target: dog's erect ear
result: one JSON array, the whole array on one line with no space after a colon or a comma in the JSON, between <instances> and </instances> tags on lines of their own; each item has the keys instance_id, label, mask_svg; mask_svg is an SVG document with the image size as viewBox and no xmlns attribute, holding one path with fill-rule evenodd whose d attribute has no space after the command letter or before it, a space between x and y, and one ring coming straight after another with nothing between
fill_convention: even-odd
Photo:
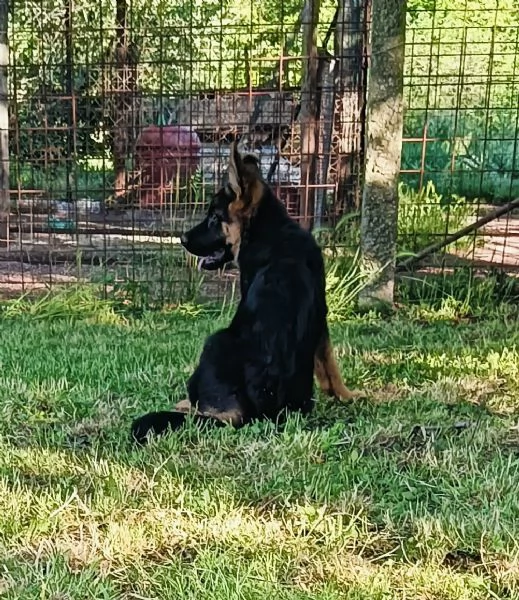
<instances>
[{"instance_id":1,"label":"dog's erect ear","mask_svg":"<svg viewBox=\"0 0 519 600\"><path fill-rule=\"evenodd\" d=\"M233 212L237 215L244 217L251 216L259 203L263 190L263 185L259 162L256 156L252 154L247 154L243 156L239 152L237 143L233 142L232 146L228 171L229 184L236 195L236 199L232 203L231 207Z\"/></svg>"}]
</instances>

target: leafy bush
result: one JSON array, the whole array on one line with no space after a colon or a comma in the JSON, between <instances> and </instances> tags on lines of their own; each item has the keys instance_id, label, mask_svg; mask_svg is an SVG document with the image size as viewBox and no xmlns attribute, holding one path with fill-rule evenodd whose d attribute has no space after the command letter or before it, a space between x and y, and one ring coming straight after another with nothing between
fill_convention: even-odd
<instances>
[{"instance_id":1,"label":"leafy bush","mask_svg":"<svg viewBox=\"0 0 519 600\"><path fill-rule=\"evenodd\" d=\"M399 207L398 230L399 250L416 252L437 240L438 238L455 232L463 227L472 213L472 205L464 199L454 194L444 195L438 193L430 180L422 190L417 191L402 183L399 187ZM463 244L467 241L461 240L457 244Z\"/></svg>"},{"instance_id":2,"label":"leafy bush","mask_svg":"<svg viewBox=\"0 0 519 600\"><path fill-rule=\"evenodd\" d=\"M419 187L421 170L423 179L432 181L437 191L442 194L458 194L471 199L480 198L499 201L519 196L519 151L513 132L517 130L517 111L510 110L494 111L490 119L487 110L475 109L466 114L456 110L446 111L407 111L404 126L404 141L402 149L402 170L401 181L412 187ZM427 124L427 139L435 140L427 143L424 149L422 141L405 141L405 138L422 138ZM417 173L405 173L411 170Z\"/></svg>"}]
</instances>

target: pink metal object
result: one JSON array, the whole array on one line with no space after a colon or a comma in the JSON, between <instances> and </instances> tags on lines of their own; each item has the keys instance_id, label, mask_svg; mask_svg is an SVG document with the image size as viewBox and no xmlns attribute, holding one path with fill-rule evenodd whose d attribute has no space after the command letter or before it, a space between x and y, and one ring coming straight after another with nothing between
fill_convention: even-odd
<instances>
[{"instance_id":1,"label":"pink metal object","mask_svg":"<svg viewBox=\"0 0 519 600\"><path fill-rule=\"evenodd\" d=\"M197 134L189 126L173 125L162 126L152 125L145 128L137 139L135 152L136 166L141 172L140 204L141 208L159 208L163 207L168 196L177 184L182 187L195 172L200 162L201 143Z\"/></svg>"}]
</instances>

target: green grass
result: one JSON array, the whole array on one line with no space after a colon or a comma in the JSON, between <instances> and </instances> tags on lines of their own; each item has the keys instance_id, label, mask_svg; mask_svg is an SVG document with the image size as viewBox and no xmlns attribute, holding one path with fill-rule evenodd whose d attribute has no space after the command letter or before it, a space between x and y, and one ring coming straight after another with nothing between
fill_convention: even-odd
<instances>
[{"instance_id":1,"label":"green grass","mask_svg":"<svg viewBox=\"0 0 519 600\"><path fill-rule=\"evenodd\" d=\"M43 303L37 308L18 302L3 310L0 322L0 553L0 595L7 599L245 599L447 599L518 598L519 525L518 512L519 438L517 427L519 380L519 332L513 308L484 318L447 318L446 312L412 312L389 321L368 317L333 324L332 332L341 366L349 385L367 390L369 398L348 406L319 398L317 411L310 419L291 418L282 432L265 423L242 429L199 432L190 427L141 451L128 446L128 428L132 418L145 411L167 407L182 396L205 336L223 323L223 316L189 307L167 314L148 314L136 320L117 312L112 304L91 311L86 301L77 311Z\"/></svg>"}]
</instances>

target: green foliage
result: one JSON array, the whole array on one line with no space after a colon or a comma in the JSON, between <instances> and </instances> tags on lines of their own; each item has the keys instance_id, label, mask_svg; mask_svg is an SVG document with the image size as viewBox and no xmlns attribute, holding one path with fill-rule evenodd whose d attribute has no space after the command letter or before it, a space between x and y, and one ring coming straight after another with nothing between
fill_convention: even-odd
<instances>
[{"instance_id":1,"label":"green foliage","mask_svg":"<svg viewBox=\"0 0 519 600\"><path fill-rule=\"evenodd\" d=\"M333 257L327 259L326 264L326 289L330 322L342 321L352 316L356 307L357 299L358 295L366 285L367 279L361 272L359 262L359 251L353 257L347 253L340 255L335 254Z\"/></svg>"},{"instance_id":2,"label":"green foliage","mask_svg":"<svg viewBox=\"0 0 519 600\"><path fill-rule=\"evenodd\" d=\"M459 230L468 223L468 219L473 213L473 207L466 200L455 195L442 195L437 193L433 184L429 181L422 190L416 191L403 183L399 185L398 237L400 252L415 252L440 239ZM467 240L463 239L456 243L458 246L466 244Z\"/></svg>"},{"instance_id":3,"label":"green foliage","mask_svg":"<svg viewBox=\"0 0 519 600\"><path fill-rule=\"evenodd\" d=\"M365 287L366 277L360 272L359 255L358 247L359 241L358 214L350 213L343 216L335 227L325 227L315 228L313 232L316 239L323 249L326 274L326 289L329 312L329 320L334 321L339 321L349 318L355 311L358 293Z\"/></svg>"},{"instance_id":4,"label":"green foliage","mask_svg":"<svg viewBox=\"0 0 519 600\"><path fill-rule=\"evenodd\" d=\"M174 304L179 304L201 300L201 293L205 275L197 270L197 262L194 257L186 256L179 245L169 245L149 251L141 255L137 254L130 263L121 261L120 265L116 265L107 272L102 270L92 276L92 281L103 286L105 295L114 302L122 310L140 314L144 311Z\"/></svg>"},{"instance_id":5,"label":"green foliage","mask_svg":"<svg viewBox=\"0 0 519 600\"><path fill-rule=\"evenodd\" d=\"M404 143L402 161L403 169L424 170L424 181L432 180L440 194L454 193L471 198L484 197L490 200L503 200L519 195L519 153L517 147L518 122L516 101L519 91L515 73L517 57L516 25L519 18L519 9L515 0L471 0L437 1L411 0L408 4L407 49L405 72L407 87L404 137L421 139L424 135L433 140L427 144L422 164L422 141ZM412 174L403 174L403 181L416 188L421 176Z\"/></svg>"},{"instance_id":6,"label":"green foliage","mask_svg":"<svg viewBox=\"0 0 519 600\"><path fill-rule=\"evenodd\" d=\"M402 169L424 172L401 175L404 183L417 189L420 182L432 181L439 194L500 201L519 196L519 168L517 100L519 88L515 75L517 47L516 30L519 14L516 0L410 0L408 4L407 40L405 137L422 138L425 130L429 139L424 152L420 141L403 143ZM10 136L12 155L24 164L12 169L13 188L24 181L23 175L28 169L45 171L44 189L52 185L49 181L64 170L69 147L75 146L77 154L106 160L110 153L115 74L114 60L116 0L78 0L74 2L71 81L75 96L75 133L69 132L71 105L66 99L68 82L66 47L63 28L55 26L66 19L66 4L60 0L30 1L11 3L10 42L14 69L9 79L14 135ZM160 112L166 99L204 91L259 87L275 79L282 50L292 59L284 62L282 88L301 86L301 34L292 36L302 7L300 1L292 0L245 3L235 0L182 0L174 3L163 0L134 0L127 4L131 56L138 62L137 84L146 102ZM321 3L320 24L321 39L332 18L336 2L328 0ZM83 189L82 169L73 164L66 175L73 183L71 188ZM112 185L108 162L103 167L108 173L98 196ZM283 48L291 38L290 48Z\"/></svg>"},{"instance_id":7,"label":"green foliage","mask_svg":"<svg viewBox=\"0 0 519 600\"><path fill-rule=\"evenodd\" d=\"M27 316L34 320L43 320L48 321L60 319L74 320L84 320L95 323L118 324L124 322L124 318L117 310L115 305L112 301L103 299L101 290L93 286L85 286L71 285L66 287L52 291L36 299L24 296L6 303L0 306L0 317L9 318Z\"/></svg>"},{"instance_id":8,"label":"green foliage","mask_svg":"<svg viewBox=\"0 0 519 600\"><path fill-rule=\"evenodd\" d=\"M470 268L459 268L452 273L436 274L432 273L402 277L397 286L397 293L398 301L408 308L409 314L418 315L427 320L433 319L454 320L468 317L485 318L493 307L504 315L511 315L515 313L519 304L519 283L516 278L498 270L480 275Z\"/></svg>"},{"instance_id":9,"label":"green foliage","mask_svg":"<svg viewBox=\"0 0 519 600\"><path fill-rule=\"evenodd\" d=\"M75 164L70 167L74 170L70 173L62 162L50 162L46 168L40 168L44 165L36 165L30 162L23 163L16 161L12 164L10 172L12 190L19 186L21 190L39 190L45 191L49 199L53 200L64 198L68 187L66 181L70 181L73 197L78 198L86 197L99 201L104 201L113 188L113 173L111 161L84 156Z\"/></svg>"},{"instance_id":10,"label":"green foliage","mask_svg":"<svg viewBox=\"0 0 519 600\"><path fill-rule=\"evenodd\" d=\"M72 54L67 56L66 33L63 27L56 27L56 23L65 23L68 5L60 0L30 1L12 4L9 35L12 55L16 69L9 80L12 101L11 112L16 133L10 139L12 155L25 164L19 168L25 171L29 162L32 169L59 170L69 161L71 147L80 156L109 157L112 141L112 125L115 95L118 89L115 59L116 31L116 0L103 0L94 4L89 0L76 0L72 15ZM130 54L137 63L137 85L147 107L160 112L168 98L204 91L244 88L250 83L254 86L271 85L278 70L280 54L289 37L293 41L286 51L291 56L301 56L301 37L295 26L301 11L301 2L269 0L265 2L249 4L234 0L183 0L179 2L160 0L120 0L127 7ZM299 86L301 72L301 61L288 61L283 68L283 86ZM333 16L334 1L326 0L322 3L321 26L327 28ZM74 92L74 108L70 103L68 85ZM77 180L77 174L68 172L67 177Z\"/></svg>"},{"instance_id":11,"label":"green foliage","mask_svg":"<svg viewBox=\"0 0 519 600\"><path fill-rule=\"evenodd\" d=\"M139 86L145 95L158 94L164 96L201 90L242 88L250 79L253 86L261 86L277 72L280 51L288 35L293 33L302 7L300 2L268 0L261 3L248 4L234 0L217 1L197 0L170 2L163 0L134 0L127 8L131 28L129 32L132 49L139 66ZM65 89L64 68L66 61L63 30L54 25L65 20L65 4L59 0L46 0L44 9L42 3L30 0L13 7L11 26L12 50L17 62L18 78L10 83L16 87L18 101L27 99L38 91L46 96ZM90 103L93 96L103 93L104 78L113 76L113 53L115 41L115 0L98 2L94 5L90 0L76 0L72 17L73 36L73 85L79 97L82 93ZM334 2L327 0L322 3L321 22L326 29L333 15ZM297 86L299 65L288 63L283 76ZM301 40L298 34L289 50L293 57L301 54ZM250 65L245 65L245 53L249 55ZM175 39L175 44L165 44L168 39ZM107 65L104 73L101 65Z\"/></svg>"},{"instance_id":12,"label":"green foliage","mask_svg":"<svg viewBox=\"0 0 519 600\"><path fill-rule=\"evenodd\" d=\"M519 150L513 132L518 129L517 111L510 109L490 112L481 108L458 114L455 110L422 110L408 111L404 125L404 138L422 138L426 122L428 138L436 140L427 143L425 149L422 141L404 142L402 150L402 169L419 171L416 173L403 173L400 179L410 186L417 188L422 174L424 181L431 181L441 194L457 193L472 199L479 198L500 201L519 196Z\"/></svg>"}]
</instances>

